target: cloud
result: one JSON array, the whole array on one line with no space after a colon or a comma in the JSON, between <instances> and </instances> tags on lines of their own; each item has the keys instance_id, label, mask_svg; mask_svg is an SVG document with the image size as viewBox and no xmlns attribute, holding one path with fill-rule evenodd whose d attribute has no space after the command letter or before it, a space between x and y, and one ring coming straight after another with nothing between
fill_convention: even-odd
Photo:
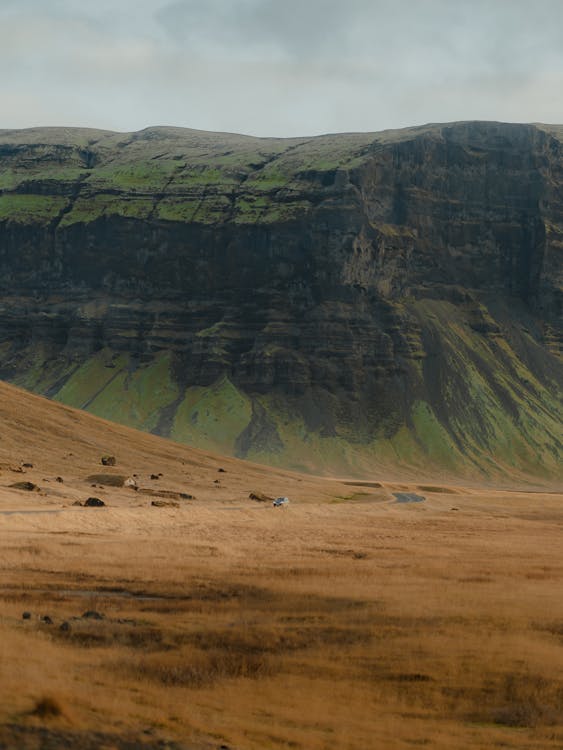
<instances>
[{"instance_id":1,"label":"cloud","mask_svg":"<svg viewBox=\"0 0 563 750\"><path fill-rule=\"evenodd\" d=\"M563 47L558 39L563 22L563 4L558 0L536 0L532 11L525 0L474 0L470 4L445 0L216 0L100 0L92 4L71 0L2 0L0 7L0 71L3 76L3 110L0 127L52 124L89 125L128 130L156 123L274 135L292 135L344 130L372 130L453 119L563 120L563 104L557 94L563 78Z\"/></svg>"}]
</instances>

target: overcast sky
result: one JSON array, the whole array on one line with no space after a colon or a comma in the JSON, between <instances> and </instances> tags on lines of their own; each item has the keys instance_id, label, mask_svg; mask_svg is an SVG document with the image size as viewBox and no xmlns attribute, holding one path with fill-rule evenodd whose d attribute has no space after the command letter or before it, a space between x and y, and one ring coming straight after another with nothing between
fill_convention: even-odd
<instances>
[{"instance_id":1,"label":"overcast sky","mask_svg":"<svg viewBox=\"0 0 563 750\"><path fill-rule=\"evenodd\" d=\"M563 0L92 0L0 0L1 129L49 125L89 126L126 131L154 125L171 125L263 135L302 135L346 131L371 131L417 124L465 119L563 122Z\"/></svg>"}]
</instances>

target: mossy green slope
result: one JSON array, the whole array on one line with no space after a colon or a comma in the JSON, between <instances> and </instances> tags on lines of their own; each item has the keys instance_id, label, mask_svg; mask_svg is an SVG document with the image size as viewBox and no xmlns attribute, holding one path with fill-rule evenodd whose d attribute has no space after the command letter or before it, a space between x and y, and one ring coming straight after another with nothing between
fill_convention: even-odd
<instances>
[{"instance_id":1,"label":"mossy green slope","mask_svg":"<svg viewBox=\"0 0 563 750\"><path fill-rule=\"evenodd\" d=\"M68 363L46 369L41 367L42 353L37 351L37 363L19 383L38 392L46 392L56 381L65 382L52 393L57 400L133 427L160 432L180 442L222 453L236 454L255 461L306 471L365 476L384 470L429 475L438 470L446 476L493 478L526 474L546 478L556 477L561 468L561 402L556 381L548 388L524 362L515 341L524 336L526 345L534 348L538 364L546 355L526 331L516 328L485 337L473 329L474 314L443 301L425 300L410 303L410 313L421 321L420 346L425 356L410 365L408 380L412 398L391 431L388 424L371 423L368 437L351 439L348 425L338 426L331 436L310 428L301 415L299 402L281 394L260 395L246 393L225 375L209 386L182 388L176 379L173 354L162 353L143 366L110 350L102 350L73 369ZM243 449L241 438L256 420L262 439ZM480 314L491 316L483 304Z\"/></svg>"}]
</instances>

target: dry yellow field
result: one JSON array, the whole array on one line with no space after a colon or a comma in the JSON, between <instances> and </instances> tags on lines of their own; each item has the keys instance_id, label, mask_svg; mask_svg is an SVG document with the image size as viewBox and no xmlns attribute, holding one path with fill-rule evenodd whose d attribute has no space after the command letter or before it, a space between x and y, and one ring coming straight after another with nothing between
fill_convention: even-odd
<instances>
[{"instance_id":1,"label":"dry yellow field","mask_svg":"<svg viewBox=\"0 0 563 750\"><path fill-rule=\"evenodd\" d=\"M311 478L212 456L118 427L0 385L0 748L126 748L362 750L426 747L440 750L505 748L545 750L563 747L563 497L555 488L465 487L441 480L402 483L374 475L373 484ZM290 496L290 506L277 508L248 499L250 491ZM136 476L138 491L92 479L93 474ZM194 499L177 499L178 507L152 507L151 502L167 492L188 492ZM106 501L104 509L74 506L91 495ZM395 493L416 493L424 502L398 502ZM20 481L30 481L40 489L30 492L9 486ZM116 467L100 466L103 453L117 456Z\"/></svg>"}]
</instances>

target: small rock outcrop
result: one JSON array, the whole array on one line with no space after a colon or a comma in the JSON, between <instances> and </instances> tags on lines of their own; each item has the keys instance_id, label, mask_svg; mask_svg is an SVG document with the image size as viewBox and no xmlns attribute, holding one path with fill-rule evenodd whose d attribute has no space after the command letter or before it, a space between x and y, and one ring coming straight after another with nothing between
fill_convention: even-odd
<instances>
[{"instance_id":1,"label":"small rock outcrop","mask_svg":"<svg viewBox=\"0 0 563 750\"><path fill-rule=\"evenodd\" d=\"M260 492L251 492L249 495L249 499L253 500L257 502L270 503L274 502L275 498Z\"/></svg>"},{"instance_id":2,"label":"small rock outcrop","mask_svg":"<svg viewBox=\"0 0 563 750\"><path fill-rule=\"evenodd\" d=\"M84 619L99 620L97 621L104 619L104 615L101 613L95 610L88 610L83 613L81 617Z\"/></svg>"},{"instance_id":3,"label":"small rock outcrop","mask_svg":"<svg viewBox=\"0 0 563 750\"><path fill-rule=\"evenodd\" d=\"M37 485L30 481L21 481L9 485L11 488L31 492L39 492L41 488L37 486Z\"/></svg>"},{"instance_id":4,"label":"small rock outcrop","mask_svg":"<svg viewBox=\"0 0 563 750\"><path fill-rule=\"evenodd\" d=\"M114 487L123 487L128 479L127 475L113 474L107 474L94 474L90 475L85 479L93 486L98 485Z\"/></svg>"},{"instance_id":5,"label":"small rock outcrop","mask_svg":"<svg viewBox=\"0 0 563 750\"><path fill-rule=\"evenodd\" d=\"M103 507L107 504L104 501L96 497L89 497L84 503L84 507Z\"/></svg>"}]
</instances>

